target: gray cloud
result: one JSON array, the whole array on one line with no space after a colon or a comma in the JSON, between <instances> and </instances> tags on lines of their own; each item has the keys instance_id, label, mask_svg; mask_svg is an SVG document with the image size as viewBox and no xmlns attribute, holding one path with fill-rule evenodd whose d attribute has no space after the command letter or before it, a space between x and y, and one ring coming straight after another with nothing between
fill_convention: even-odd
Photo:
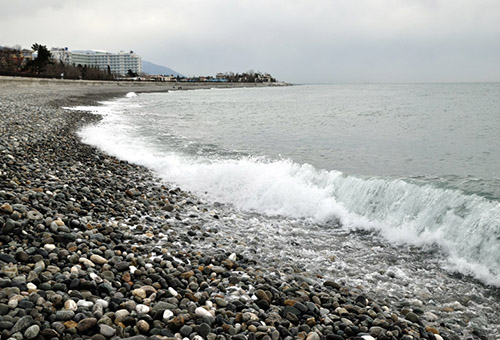
<instances>
[{"instance_id":1,"label":"gray cloud","mask_svg":"<svg viewBox=\"0 0 500 340\"><path fill-rule=\"evenodd\" d=\"M140 1L132 0L83 1L69 0L26 0L22 2L1 2L0 7L0 31L5 32L0 39L0 44L28 47L35 41L50 46L66 46L71 49L134 50L147 60L168 66L186 74L214 74L220 71L245 71L251 69L269 72L281 79L296 82L404 82L447 81L500 81L500 2L493 0L470 1L464 0L399 0L266 0L161 0Z\"/></svg>"}]
</instances>

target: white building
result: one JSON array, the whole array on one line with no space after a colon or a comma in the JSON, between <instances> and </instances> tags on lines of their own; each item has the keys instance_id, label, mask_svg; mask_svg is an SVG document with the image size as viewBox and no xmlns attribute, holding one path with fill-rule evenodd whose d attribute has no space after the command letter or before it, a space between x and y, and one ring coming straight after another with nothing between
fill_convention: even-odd
<instances>
[{"instance_id":1,"label":"white building","mask_svg":"<svg viewBox=\"0 0 500 340\"><path fill-rule=\"evenodd\" d=\"M80 65L89 67L90 65L101 69L106 70L110 67L111 72L120 75L126 75L130 69L133 73L142 74L142 60L140 56L131 51L129 53L121 51L118 53L113 53L102 51L73 51L71 54L71 59L70 63L76 66Z\"/></svg>"},{"instance_id":2,"label":"white building","mask_svg":"<svg viewBox=\"0 0 500 340\"><path fill-rule=\"evenodd\" d=\"M50 51L52 55L52 58L54 62L60 62L66 64L71 64L71 53L68 49L67 47L63 48L53 47Z\"/></svg>"}]
</instances>

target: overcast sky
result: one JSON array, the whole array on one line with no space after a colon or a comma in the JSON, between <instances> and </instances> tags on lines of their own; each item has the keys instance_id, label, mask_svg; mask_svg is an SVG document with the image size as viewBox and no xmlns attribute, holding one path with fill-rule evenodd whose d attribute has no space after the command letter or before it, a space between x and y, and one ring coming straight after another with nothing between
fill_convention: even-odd
<instances>
[{"instance_id":1,"label":"overcast sky","mask_svg":"<svg viewBox=\"0 0 500 340\"><path fill-rule=\"evenodd\" d=\"M281 80L300 83L488 81L500 81L500 1L496 0L147 0L32 0L14 1L0 0L0 45L29 47L35 42L51 47L67 47L71 50L95 49L113 52L133 50L148 61L167 66L185 75L213 75L218 72L242 72L250 70L268 72Z\"/></svg>"}]
</instances>

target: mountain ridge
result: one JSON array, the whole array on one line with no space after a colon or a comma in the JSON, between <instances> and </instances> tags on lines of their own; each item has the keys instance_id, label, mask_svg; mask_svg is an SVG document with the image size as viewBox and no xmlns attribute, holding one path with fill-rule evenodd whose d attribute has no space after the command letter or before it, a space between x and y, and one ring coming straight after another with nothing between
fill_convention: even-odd
<instances>
[{"instance_id":1,"label":"mountain ridge","mask_svg":"<svg viewBox=\"0 0 500 340\"><path fill-rule=\"evenodd\" d=\"M170 75L183 77L183 75L170 68L150 62L143 60L142 63L142 69L144 73L154 75Z\"/></svg>"}]
</instances>

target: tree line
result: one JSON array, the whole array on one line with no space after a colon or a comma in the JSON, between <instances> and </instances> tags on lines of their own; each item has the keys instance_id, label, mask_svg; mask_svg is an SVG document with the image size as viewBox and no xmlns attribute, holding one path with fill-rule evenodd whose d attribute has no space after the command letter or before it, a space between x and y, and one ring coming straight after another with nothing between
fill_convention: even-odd
<instances>
[{"instance_id":1,"label":"tree line","mask_svg":"<svg viewBox=\"0 0 500 340\"><path fill-rule=\"evenodd\" d=\"M103 70L94 66L80 65L71 65L65 64L60 61L54 61L51 53L45 45L35 43L31 47L33 51L37 53L37 58L33 58L29 56L25 56L23 50L16 48L10 48L4 47L0 48L0 75L48 78L80 79L91 80L111 80L115 79L108 65L108 70Z\"/></svg>"}]
</instances>

